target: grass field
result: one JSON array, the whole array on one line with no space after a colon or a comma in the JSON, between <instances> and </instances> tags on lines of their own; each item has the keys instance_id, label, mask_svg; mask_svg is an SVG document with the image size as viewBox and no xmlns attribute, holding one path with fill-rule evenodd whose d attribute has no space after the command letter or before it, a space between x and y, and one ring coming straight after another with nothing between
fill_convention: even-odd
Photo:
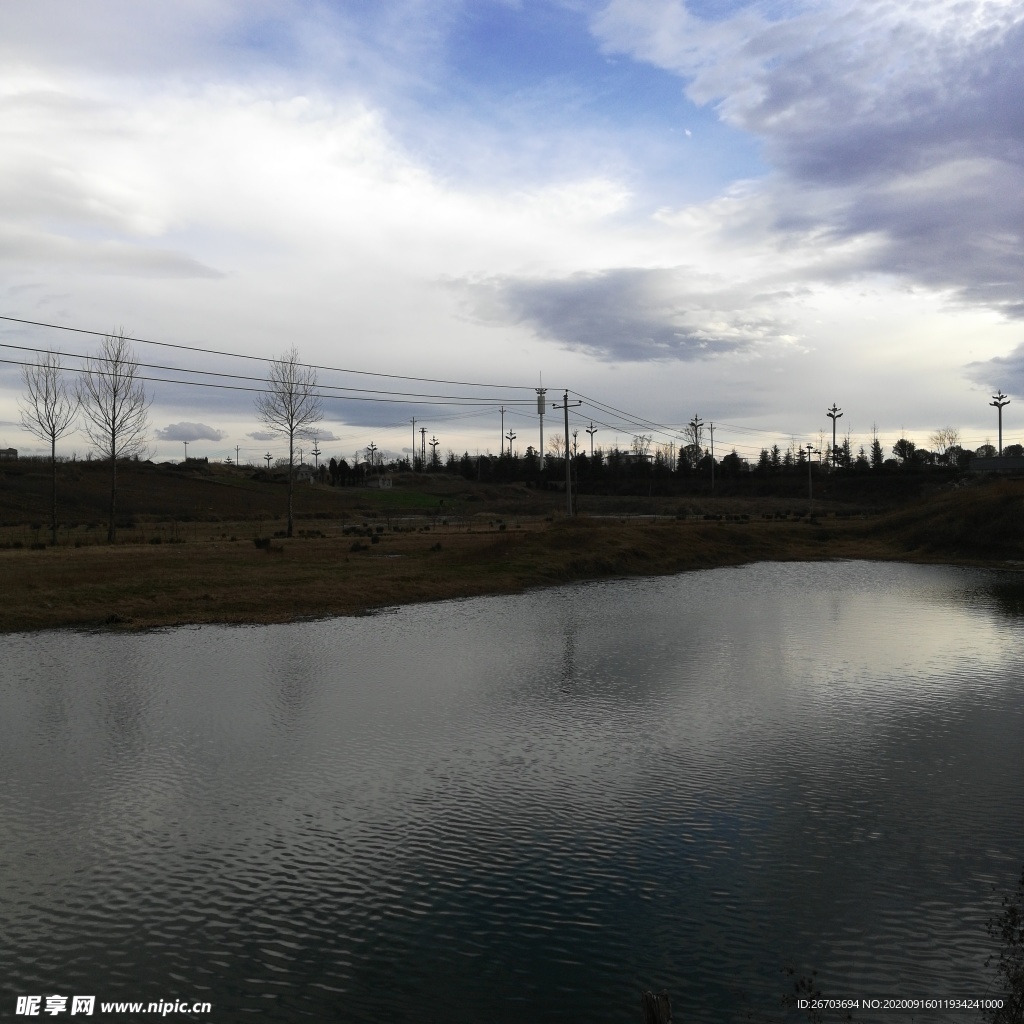
<instances>
[{"instance_id":1,"label":"grass field","mask_svg":"<svg viewBox=\"0 0 1024 1024\"><path fill-rule=\"evenodd\" d=\"M63 525L57 546L47 545L48 530L24 474L18 487L0 486L0 571L5 599L0 605L0 631L61 627L141 628L195 622L266 622L365 612L390 605L516 591L574 580L670 573L752 561L843 558L904 559L1012 566L1024 562L1024 483L998 482L950 490L884 513L865 514L856 508L819 507L812 518L805 503L734 499L640 503L583 497L592 514L568 519L558 511L564 496L513 487L479 487L454 478L415 482L390 490L309 488L299 496L295 538L284 538L283 487L241 476L184 478L142 467L125 485L129 514L113 547L104 543L102 473L76 497L87 518Z\"/></svg>"}]
</instances>

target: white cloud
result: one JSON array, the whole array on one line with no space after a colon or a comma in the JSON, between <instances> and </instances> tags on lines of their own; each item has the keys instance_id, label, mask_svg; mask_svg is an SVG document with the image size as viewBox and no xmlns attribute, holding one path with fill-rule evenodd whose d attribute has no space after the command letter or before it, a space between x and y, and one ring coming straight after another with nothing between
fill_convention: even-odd
<instances>
[{"instance_id":1,"label":"white cloud","mask_svg":"<svg viewBox=\"0 0 1024 1024\"><path fill-rule=\"evenodd\" d=\"M170 424L166 427L156 430L155 435L157 439L166 441L189 442L201 440L219 441L227 436L226 432L202 423L182 421L182 422Z\"/></svg>"},{"instance_id":2,"label":"white cloud","mask_svg":"<svg viewBox=\"0 0 1024 1024\"><path fill-rule=\"evenodd\" d=\"M1019 143L1024 123L1019 97L1024 91L1024 8L1007 0L942 0L920 5L896 5L876 0L839 0L780 12L756 3L719 22L696 18L681 0L613 0L594 20L594 29L610 51L624 51L681 75L693 100L713 105L730 125L759 136L778 174L762 187L773 206L779 247L790 245L789 234L817 233L817 244L827 259L830 248L853 239L871 240L848 273L883 272L939 289L951 289L964 301L1020 316L1024 308L1024 150Z\"/></svg>"}]
</instances>

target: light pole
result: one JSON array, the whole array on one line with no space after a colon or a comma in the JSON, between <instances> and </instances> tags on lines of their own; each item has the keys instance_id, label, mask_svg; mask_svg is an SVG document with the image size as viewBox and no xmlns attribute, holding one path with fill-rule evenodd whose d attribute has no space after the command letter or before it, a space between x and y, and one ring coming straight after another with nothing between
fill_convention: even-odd
<instances>
[{"instance_id":1,"label":"light pole","mask_svg":"<svg viewBox=\"0 0 1024 1024\"><path fill-rule=\"evenodd\" d=\"M596 433L598 428L594 427L592 420L590 426L585 430L590 436L590 455L592 460L594 456L594 439L593 435Z\"/></svg>"},{"instance_id":2,"label":"light pole","mask_svg":"<svg viewBox=\"0 0 1024 1024\"><path fill-rule=\"evenodd\" d=\"M271 453L267 452L264 456L266 460L267 464L267 468L269 472L269 470L272 457Z\"/></svg>"},{"instance_id":3,"label":"light pole","mask_svg":"<svg viewBox=\"0 0 1024 1024\"><path fill-rule=\"evenodd\" d=\"M377 449L376 444L372 442L367 446L366 450L370 458L371 471L372 473L375 463L375 453Z\"/></svg>"},{"instance_id":4,"label":"light pole","mask_svg":"<svg viewBox=\"0 0 1024 1024\"><path fill-rule=\"evenodd\" d=\"M511 458L512 454L512 443L517 436L510 428L509 432L505 436L509 443L508 453Z\"/></svg>"},{"instance_id":5,"label":"light pole","mask_svg":"<svg viewBox=\"0 0 1024 1024\"><path fill-rule=\"evenodd\" d=\"M842 417L843 413L834 402L832 407L826 410L827 415L831 418L833 425L832 466L836 469L836 423L837 419Z\"/></svg>"},{"instance_id":6,"label":"light pole","mask_svg":"<svg viewBox=\"0 0 1024 1024\"><path fill-rule=\"evenodd\" d=\"M314 441L314 447L312 450L312 454L314 455L316 468L318 471L318 459L321 452L316 441Z\"/></svg>"},{"instance_id":7,"label":"light pole","mask_svg":"<svg viewBox=\"0 0 1024 1024\"><path fill-rule=\"evenodd\" d=\"M998 411L998 455L1002 457L1002 408L1011 402L1000 390L996 395L992 396L994 400L990 402L990 406L996 407Z\"/></svg>"},{"instance_id":8,"label":"light pole","mask_svg":"<svg viewBox=\"0 0 1024 1024\"><path fill-rule=\"evenodd\" d=\"M811 513L813 506L812 460L811 456L814 454L821 454L820 451L814 448L813 444L809 443L805 446L807 452L808 470L809 498L809 514Z\"/></svg>"}]
</instances>

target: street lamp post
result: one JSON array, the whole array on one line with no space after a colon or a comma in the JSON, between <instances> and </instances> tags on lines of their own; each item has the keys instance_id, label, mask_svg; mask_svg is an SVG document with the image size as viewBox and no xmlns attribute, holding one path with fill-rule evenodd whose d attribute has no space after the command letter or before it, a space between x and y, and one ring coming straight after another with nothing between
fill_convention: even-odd
<instances>
[{"instance_id":1,"label":"street lamp post","mask_svg":"<svg viewBox=\"0 0 1024 1024\"><path fill-rule=\"evenodd\" d=\"M837 419L842 417L843 413L834 402L832 407L826 411L833 424L832 466L835 470L837 461L836 442L836 423Z\"/></svg>"}]
</instances>

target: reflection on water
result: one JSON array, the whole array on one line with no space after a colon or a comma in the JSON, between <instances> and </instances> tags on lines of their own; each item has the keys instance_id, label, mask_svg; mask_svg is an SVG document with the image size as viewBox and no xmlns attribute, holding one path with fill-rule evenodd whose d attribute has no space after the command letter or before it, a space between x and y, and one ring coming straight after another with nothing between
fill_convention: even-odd
<instances>
[{"instance_id":1,"label":"reflection on water","mask_svg":"<svg viewBox=\"0 0 1024 1024\"><path fill-rule=\"evenodd\" d=\"M1024 691L1019 619L1006 613L1005 576L977 571L854 563L755 565L670 578L576 586L520 596L418 606L379 616L269 627L180 629L137 636L68 633L7 637L0 687L0 811L3 826L0 964L9 994L90 993L101 999L210 999L216 1019L509 1021L639 1019L640 988L667 988L686 1022L776 1013L783 965L816 966L832 995L984 995L991 888L1009 889L1024 858Z\"/></svg>"}]
</instances>

